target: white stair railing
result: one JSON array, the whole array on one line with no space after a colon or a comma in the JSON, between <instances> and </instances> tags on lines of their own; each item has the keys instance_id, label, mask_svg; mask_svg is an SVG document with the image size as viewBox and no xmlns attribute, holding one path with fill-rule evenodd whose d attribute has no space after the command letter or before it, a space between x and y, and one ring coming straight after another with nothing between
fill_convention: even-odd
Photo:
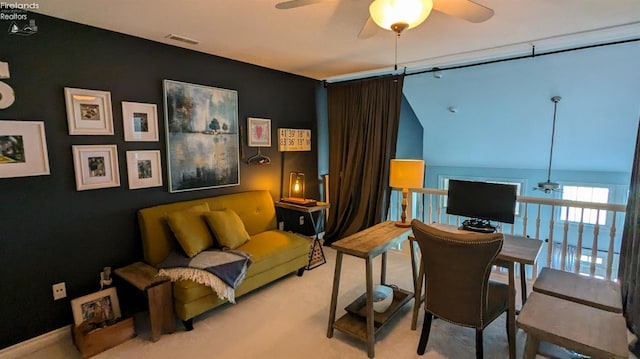
<instances>
[{"instance_id":1,"label":"white stair railing","mask_svg":"<svg viewBox=\"0 0 640 359\"><path fill-rule=\"evenodd\" d=\"M538 272L538 267L549 267L586 275L616 280L619 261L619 255L621 232L617 232L624 222L626 204L618 204L598 203L534 197L518 196L517 200L520 210L514 224L502 224L502 232L539 239L545 242L537 264L528 276L535 279ZM446 214L446 190L427 188L409 190L407 210L407 220L416 218L426 223L443 223L459 226L461 222L460 217ZM389 219L398 221L401 211L401 190L393 189ZM597 219L592 225L585 220L585 210L596 210L598 219L603 211L606 215L606 224L600 224ZM561 218L560 213L563 207L576 208L580 215L580 221L571 221L568 216ZM608 236L604 237L605 232Z\"/></svg>"}]
</instances>

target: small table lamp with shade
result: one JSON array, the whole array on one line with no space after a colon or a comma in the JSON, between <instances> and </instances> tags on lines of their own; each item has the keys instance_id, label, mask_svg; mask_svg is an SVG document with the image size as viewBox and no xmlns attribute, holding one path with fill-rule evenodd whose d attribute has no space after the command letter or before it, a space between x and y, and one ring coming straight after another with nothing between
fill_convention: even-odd
<instances>
[{"instance_id":1,"label":"small table lamp with shade","mask_svg":"<svg viewBox=\"0 0 640 359\"><path fill-rule=\"evenodd\" d=\"M401 227L410 227L410 221L406 221L406 213L408 190L410 188L422 188L424 179L424 160L404 159L391 159L390 166L389 186L395 188L402 188L402 206L401 221L396 221L394 225Z\"/></svg>"}]
</instances>

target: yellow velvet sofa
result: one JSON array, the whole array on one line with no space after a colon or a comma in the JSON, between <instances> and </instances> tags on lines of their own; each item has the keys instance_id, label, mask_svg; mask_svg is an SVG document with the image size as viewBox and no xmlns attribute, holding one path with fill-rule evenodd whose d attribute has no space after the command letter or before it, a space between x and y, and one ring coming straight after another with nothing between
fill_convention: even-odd
<instances>
[{"instance_id":1,"label":"yellow velvet sofa","mask_svg":"<svg viewBox=\"0 0 640 359\"><path fill-rule=\"evenodd\" d=\"M160 205L138 210L138 216L145 262L156 267L165 260L171 251L181 249L166 221L167 214L176 211L185 210L197 205L206 203L212 211L228 208L236 212L244 224L246 230L250 236L250 240L236 249L251 254L253 263L249 268L243 282L236 288L235 297L240 296L295 271L301 276L308 263L309 243L306 239L289 232L278 230L274 202L270 192L261 190L244 192ZM227 300L221 300L212 289L189 280L181 280L173 283L174 308L176 316L182 320L187 330L193 329L193 318L200 314L225 303Z\"/></svg>"}]
</instances>

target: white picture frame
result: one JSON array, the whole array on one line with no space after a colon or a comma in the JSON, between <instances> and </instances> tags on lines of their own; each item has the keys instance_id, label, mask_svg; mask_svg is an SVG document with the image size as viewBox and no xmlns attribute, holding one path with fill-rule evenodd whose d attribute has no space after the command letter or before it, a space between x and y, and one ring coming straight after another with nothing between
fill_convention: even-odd
<instances>
[{"instance_id":1,"label":"white picture frame","mask_svg":"<svg viewBox=\"0 0 640 359\"><path fill-rule=\"evenodd\" d=\"M22 177L29 176L49 175L50 171L44 124L42 121L18 121L0 120L0 178Z\"/></svg>"},{"instance_id":2,"label":"white picture frame","mask_svg":"<svg viewBox=\"0 0 640 359\"><path fill-rule=\"evenodd\" d=\"M88 320L92 319L100 321L113 322L122 317L115 286L94 293L77 298L71 300L71 304L75 326L77 326Z\"/></svg>"},{"instance_id":3,"label":"white picture frame","mask_svg":"<svg viewBox=\"0 0 640 359\"><path fill-rule=\"evenodd\" d=\"M140 151L126 151L127 166L129 189L136 189L163 186L162 178L161 155L159 150L144 150Z\"/></svg>"},{"instance_id":4,"label":"white picture frame","mask_svg":"<svg viewBox=\"0 0 640 359\"><path fill-rule=\"evenodd\" d=\"M78 191L112 187L119 187L120 183L118 162L117 145L72 145L76 183L76 188Z\"/></svg>"},{"instance_id":5,"label":"white picture frame","mask_svg":"<svg viewBox=\"0 0 640 359\"><path fill-rule=\"evenodd\" d=\"M70 135L113 135L114 131L111 100L110 92L104 91L64 87L68 126Z\"/></svg>"},{"instance_id":6,"label":"white picture frame","mask_svg":"<svg viewBox=\"0 0 640 359\"><path fill-rule=\"evenodd\" d=\"M247 143L249 147L271 147L271 119L255 118L249 117L247 119L248 139Z\"/></svg>"},{"instance_id":7,"label":"white picture frame","mask_svg":"<svg viewBox=\"0 0 640 359\"><path fill-rule=\"evenodd\" d=\"M122 104L123 120L124 136L124 140L128 142L134 141L143 142L158 142L159 140L157 105L155 104L128 102L123 101Z\"/></svg>"}]
</instances>

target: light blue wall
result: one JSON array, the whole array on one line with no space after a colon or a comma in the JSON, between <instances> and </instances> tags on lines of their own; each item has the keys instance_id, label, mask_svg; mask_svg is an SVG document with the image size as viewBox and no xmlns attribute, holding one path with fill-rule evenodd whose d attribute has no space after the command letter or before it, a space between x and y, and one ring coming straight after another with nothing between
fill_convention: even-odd
<instances>
[{"instance_id":1,"label":"light blue wall","mask_svg":"<svg viewBox=\"0 0 640 359\"><path fill-rule=\"evenodd\" d=\"M421 124L411 106L406 99L407 98L403 96L401 107L398 132L395 158L410 159L422 159L422 153L424 136L424 132Z\"/></svg>"},{"instance_id":2,"label":"light blue wall","mask_svg":"<svg viewBox=\"0 0 640 359\"><path fill-rule=\"evenodd\" d=\"M555 142L551 180L563 184L610 187L609 203L626 203L640 111L640 42L634 42L447 71L438 79L430 73L406 77L403 91L424 128L423 156L426 162L426 187L441 188L441 179L445 177L522 182L523 195L560 199L561 193L546 194L531 189L538 183L546 180L553 115L552 95L563 97L558 106ZM557 223L553 230L556 240L562 236L562 226ZM541 223L548 223L551 211L543 210ZM615 238L614 252L619 251L620 233L618 229ZM549 228L545 226L540 234L541 239L549 238ZM602 238L596 247L606 251L607 242ZM594 241L587 236L582 246L591 247ZM601 231L602 237L608 237L609 223ZM622 218L617 218L616 228L622 228ZM518 217L516 228L521 228L522 218ZM534 224L529 222L528 233L532 233ZM458 112L450 112L448 107L455 107ZM575 244L575 238L569 238L570 244ZM586 226L586 234L592 229Z\"/></svg>"},{"instance_id":3,"label":"light blue wall","mask_svg":"<svg viewBox=\"0 0 640 359\"><path fill-rule=\"evenodd\" d=\"M542 169L540 174L529 173L524 177L531 178L530 185L546 180L553 113L551 97L557 95L562 97L558 109L553 163L552 180L591 181L618 183L628 183L640 110L640 42L614 45L454 70L444 71L440 80L428 73L405 78L404 93L424 128L424 157L427 163L427 181L434 181L432 166L455 168L485 168L488 173L497 168L528 170ZM594 179L590 178L589 172L601 173ZM447 110L451 106L458 108L456 114Z\"/></svg>"}]
</instances>

